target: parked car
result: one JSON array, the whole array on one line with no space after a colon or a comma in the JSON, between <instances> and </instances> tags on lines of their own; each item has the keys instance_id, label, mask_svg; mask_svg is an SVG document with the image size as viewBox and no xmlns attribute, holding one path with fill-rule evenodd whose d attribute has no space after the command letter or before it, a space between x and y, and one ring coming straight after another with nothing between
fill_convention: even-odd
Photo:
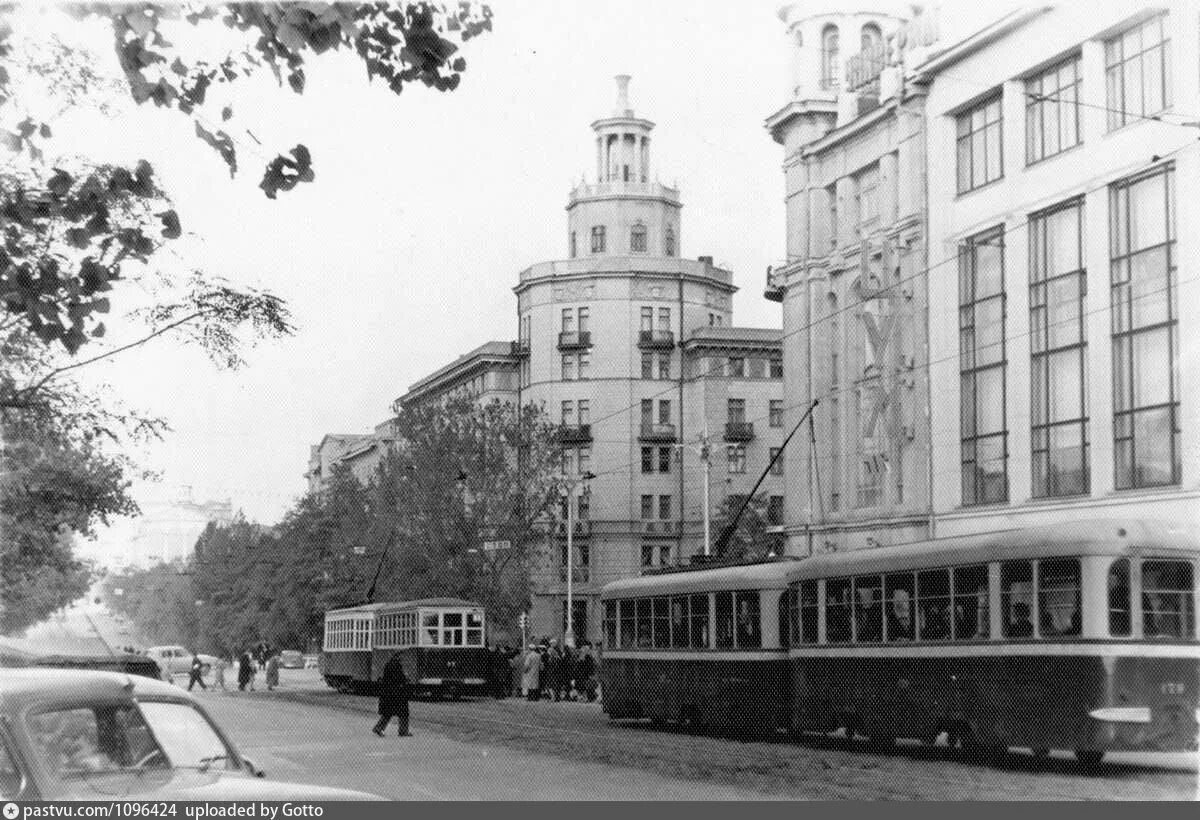
<instances>
[{"instance_id":1,"label":"parked car","mask_svg":"<svg viewBox=\"0 0 1200 820\"><path fill-rule=\"evenodd\" d=\"M303 653L297 650L284 650L279 653L281 666L285 668L294 669L304 668L305 660Z\"/></svg>"},{"instance_id":2,"label":"parked car","mask_svg":"<svg viewBox=\"0 0 1200 820\"><path fill-rule=\"evenodd\" d=\"M164 679L169 679L173 676L179 674L186 675L190 673L193 653L182 646L174 645L149 647L145 653L157 662L162 671ZM200 653L199 657L202 664L202 674L207 675L216 664L218 660L215 656Z\"/></svg>"},{"instance_id":3,"label":"parked car","mask_svg":"<svg viewBox=\"0 0 1200 820\"><path fill-rule=\"evenodd\" d=\"M0 670L0 801L134 799L203 801L277 800L379 800L377 796L355 791L267 780L259 769L241 753L196 700L178 688L156 680L120 673L65 669L25 668Z\"/></svg>"}]
</instances>

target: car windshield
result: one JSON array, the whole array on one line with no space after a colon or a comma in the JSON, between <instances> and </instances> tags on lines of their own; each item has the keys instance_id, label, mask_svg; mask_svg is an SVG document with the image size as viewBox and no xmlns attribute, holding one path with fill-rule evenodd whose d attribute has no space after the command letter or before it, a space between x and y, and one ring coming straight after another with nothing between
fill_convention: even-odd
<instances>
[{"instance_id":1,"label":"car windshield","mask_svg":"<svg viewBox=\"0 0 1200 820\"><path fill-rule=\"evenodd\" d=\"M133 703L100 704L48 710L30 715L27 722L34 745L46 767L56 777L63 780L89 780L106 775L121 774L143 774L148 771L168 769L169 762L142 714Z\"/></svg>"},{"instance_id":2,"label":"car windshield","mask_svg":"<svg viewBox=\"0 0 1200 820\"><path fill-rule=\"evenodd\" d=\"M205 716L191 704L174 702L144 701L140 705L145 718L174 768L197 768L201 770L212 768L237 769L237 763L232 752Z\"/></svg>"}]
</instances>

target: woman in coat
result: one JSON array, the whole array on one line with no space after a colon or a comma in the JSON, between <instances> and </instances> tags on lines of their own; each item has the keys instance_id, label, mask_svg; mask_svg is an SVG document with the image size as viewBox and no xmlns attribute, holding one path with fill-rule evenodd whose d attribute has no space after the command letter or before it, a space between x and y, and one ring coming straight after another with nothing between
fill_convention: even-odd
<instances>
[{"instance_id":1,"label":"woman in coat","mask_svg":"<svg viewBox=\"0 0 1200 820\"><path fill-rule=\"evenodd\" d=\"M253 677L253 673L252 662L248 653L243 652L239 658L238 663L238 685L239 691L244 691L251 682Z\"/></svg>"},{"instance_id":2,"label":"woman in coat","mask_svg":"<svg viewBox=\"0 0 1200 820\"><path fill-rule=\"evenodd\" d=\"M279 673L280 663L278 654L273 654L266 660L266 670L265 677L268 690L272 690L279 685Z\"/></svg>"},{"instance_id":3,"label":"woman in coat","mask_svg":"<svg viewBox=\"0 0 1200 820\"><path fill-rule=\"evenodd\" d=\"M396 717L399 723L398 732L401 737L410 736L409 726L408 681L404 672L400 653L395 653L388 661L379 682L379 699L378 710L380 717L372 731L381 738L392 717Z\"/></svg>"},{"instance_id":4,"label":"woman in coat","mask_svg":"<svg viewBox=\"0 0 1200 820\"><path fill-rule=\"evenodd\" d=\"M522 688L528 700L532 701L539 700L541 695L540 688L540 679L542 664L542 658L535 645L531 644L525 656L524 663L524 673L522 679Z\"/></svg>"}]
</instances>

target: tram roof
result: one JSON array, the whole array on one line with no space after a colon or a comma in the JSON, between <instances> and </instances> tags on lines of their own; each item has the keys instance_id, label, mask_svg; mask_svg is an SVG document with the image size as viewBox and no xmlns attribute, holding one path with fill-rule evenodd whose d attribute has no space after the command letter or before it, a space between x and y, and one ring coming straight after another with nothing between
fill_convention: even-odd
<instances>
[{"instance_id":1,"label":"tram roof","mask_svg":"<svg viewBox=\"0 0 1200 820\"><path fill-rule=\"evenodd\" d=\"M651 575L615 581L604 586L602 597L635 597L655 595L745 589L785 588L791 572L796 565L796 561L771 561L769 562L701 569L688 568L684 571Z\"/></svg>"},{"instance_id":2,"label":"tram roof","mask_svg":"<svg viewBox=\"0 0 1200 820\"><path fill-rule=\"evenodd\" d=\"M1145 520L1106 519L1079 521L971 535L940 538L928 541L813 556L791 565L793 578L864 572L884 572L893 570L1053 556L1116 555L1128 554L1133 550L1171 551L1188 552L1194 557L1200 555L1200 528L1190 525Z\"/></svg>"},{"instance_id":3,"label":"tram roof","mask_svg":"<svg viewBox=\"0 0 1200 820\"><path fill-rule=\"evenodd\" d=\"M325 614L342 613L373 613L383 611L428 607L482 608L480 604L463 599L447 597L439 598L426 598L407 601L389 602L377 602L328 610Z\"/></svg>"}]
</instances>

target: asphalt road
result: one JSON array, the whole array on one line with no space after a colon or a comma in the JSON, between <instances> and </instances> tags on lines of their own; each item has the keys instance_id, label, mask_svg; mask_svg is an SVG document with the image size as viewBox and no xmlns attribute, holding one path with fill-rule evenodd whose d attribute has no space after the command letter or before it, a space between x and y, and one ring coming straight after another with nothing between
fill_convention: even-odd
<instances>
[{"instance_id":1,"label":"asphalt road","mask_svg":"<svg viewBox=\"0 0 1200 820\"><path fill-rule=\"evenodd\" d=\"M281 689L241 694L199 693L240 747L274 778L359 789L398 799L695 799L928 799L1098 799L1195 800L1200 794L1196 755L1117 755L1094 771L1085 770L1064 752L1040 761L1016 751L997 764L970 764L949 748L904 745L880 754L838 738L777 739L748 741L654 729L638 723L609 723L598 704L479 700L413 703L413 738L376 737L369 732L376 703L370 698L338 694L324 686L313 670L284 670Z\"/></svg>"}]
</instances>

